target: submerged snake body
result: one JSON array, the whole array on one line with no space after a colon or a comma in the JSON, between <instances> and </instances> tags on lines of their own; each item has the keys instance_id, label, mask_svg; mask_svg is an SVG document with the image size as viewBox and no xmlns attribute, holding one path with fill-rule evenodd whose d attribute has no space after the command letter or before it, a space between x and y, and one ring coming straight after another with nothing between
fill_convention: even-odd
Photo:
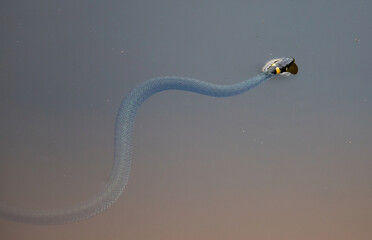
<instances>
[{"instance_id":1,"label":"submerged snake body","mask_svg":"<svg viewBox=\"0 0 372 240\"><path fill-rule=\"evenodd\" d=\"M143 102L152 95L158 92L168 90L180 90L187 91L215 97L224 97L237 95L246 91L256 86L275 75L273 72L266 71L243 82L231 85L218 85L188 78L176 77L165 77L148 80L133 89L127 97L122 101L116 117L115 130L114 157L114 161L109 181L106 185L101 193L89 200L81 203L75 207L49 210L42 210L24 209L0 205L0 217L10 220L19 222L35 224L61 224L79 221L98 214L112 205L119 197L123 191L128 180L130 172L132 159L132 132L137 111Z\"/></svg>"}]
</instances>

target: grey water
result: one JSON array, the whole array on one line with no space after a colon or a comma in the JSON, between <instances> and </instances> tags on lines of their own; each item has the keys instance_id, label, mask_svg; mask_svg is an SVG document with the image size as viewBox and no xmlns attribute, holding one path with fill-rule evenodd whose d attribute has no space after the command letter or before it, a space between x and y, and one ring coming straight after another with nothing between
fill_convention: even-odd
<instances>
[{"instance_id":1,"label":"grey water","mask_svg":"<svg viewBox=\"0 0 372 240\"><path fill-rule=\"evenodd\" d=\"M370 239L372 219L372 153L370 148L372 141L372 81L370 72L371 34L370 28L372 4L368 1L161 1L3 1L0 5L0 202L11 206L35 209L52 209L73 206L97 194L108 180L113 160L114 128L115 116L121 101L135 86L151 78L165 76L183 76L219 84L233 84L257 75L267 60L280 57L294 57L299 68L297 76L273 78L244 94L230 98L218 99L177 91L162 92L150 98L138 112L133 135L133 164L128 184L118 201L106 211L92 218L73 224L40 227L0 219L0 239L27 239L31 235L38 239L228 239Z\"/></svg>"}]
</instances>

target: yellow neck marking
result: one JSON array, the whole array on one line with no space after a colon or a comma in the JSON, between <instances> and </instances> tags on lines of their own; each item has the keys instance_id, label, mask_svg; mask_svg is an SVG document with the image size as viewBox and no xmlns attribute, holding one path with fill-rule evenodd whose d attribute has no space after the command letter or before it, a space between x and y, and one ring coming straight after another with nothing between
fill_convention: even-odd
<instances>
[{"instance_id":1,"label":"yellow neck marking","mask_svg":"<svg viewBox=\"0 0 372 240\"><path fill-rule=\"evenodd\" d=\"M280 67L276 67L276 74L280 74L281 72L279 68Z\"/></svg>"}]
</instances>

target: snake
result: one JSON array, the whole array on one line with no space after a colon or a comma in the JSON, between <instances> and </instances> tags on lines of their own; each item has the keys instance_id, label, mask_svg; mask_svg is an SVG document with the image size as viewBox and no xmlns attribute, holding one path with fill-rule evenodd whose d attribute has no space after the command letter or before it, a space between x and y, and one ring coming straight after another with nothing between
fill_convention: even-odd
<instances>
[{"instance_id":1,"label":"snake","mask_svg":"<svg viewBox=\"0 0 372 240\"><path fill-rule=\"evenodd\" d=\"M136 87L125 97L121 103L116 116L114 134L114 159L109 179L102 191L90 199L80 203L75 206L55 209L26 209L0 204L0 217L12 221L31 224L37 224L46 225L71 223L83 220L96 215L102 212L111 206L120 196L124 190L129 178L132 160L132 133L135 121L137 111L145 100L156 93L168 90L179 90L191 92L214 97L225 97L238 95L251 89L257 86L276 75L283 74L296 74L298 70L295 59L286 57L271 60L266 63L261 72L257 75L239 83L228 85L219 85L194 79L181 77L161 77L148 80L140 84Z\"/></svg>"}]
</instances>

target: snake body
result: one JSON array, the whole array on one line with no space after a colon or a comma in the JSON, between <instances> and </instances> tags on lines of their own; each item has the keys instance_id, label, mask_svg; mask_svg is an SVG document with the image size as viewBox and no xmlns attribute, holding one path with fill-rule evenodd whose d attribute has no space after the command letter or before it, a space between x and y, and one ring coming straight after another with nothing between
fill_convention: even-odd
<instances>
[{"instance_id":1,"label":"snake body","mask_svg":"<svg viewBox=\"0 0 372 240\"><path fill-rule=\"evenodd\" d=\"M194 79L179 77L164 77L148 80L134 88L122 102L117 113L115 125L114 160L110 177L108 182L100 193L91 199L73 207L66 208L45 210L23 209L4 205L0 205L0 217L10 220L19 222L35 224L58 224L69 223L82 220L96 215L102 212L109 207L119 198L127 183L130 173L132 158L132 132L137 111L144 101L156 93L167 90L178 90L187 91L209 96L218 97L226 97L240 94L260 84L275 75L275 71L266 71L245 81L231 85L218 85Z\"/></svg>"}]
</instances>

